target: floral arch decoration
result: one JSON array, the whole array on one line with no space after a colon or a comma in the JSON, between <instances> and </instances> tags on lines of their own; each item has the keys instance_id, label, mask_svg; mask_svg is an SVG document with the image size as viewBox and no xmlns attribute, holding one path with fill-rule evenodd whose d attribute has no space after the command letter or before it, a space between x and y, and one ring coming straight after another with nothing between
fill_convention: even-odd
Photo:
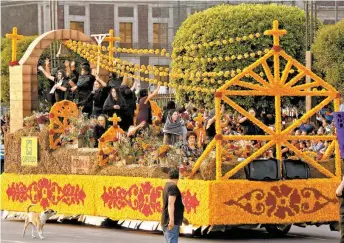
<instances>
[{"instance_id":1,"label":"floral arch decoration","mask_svg":"<svg viewBox=\"0 0 344 243\"><path fill-rule=\"evenodd\" d=\"M333 101L335 111L339 111L340 101L340 93L333 87L286 53L282 49L279 44L279 37L286 34L288 31L278 28L278 20L273 21L273 29L265 31L265 35L273 35L273 48L262 57L241 72L217 90L214 94L215 100L216 122L216 136L210 143L195 164L192 171L191 177L195 174L200 167L202 162L215 147L216 149L216 180L225 180L231 177L271 147L276 145L276 157L280 162L282 157L281 150L282 145L294 152L297 156L329 178L340 178L341 172L341 163L339 154L339 146L335 135L297 136L291 135L292 131L331 102ZM226 136L222 134L220 114L221 104L222 101L227 104L246 117L264 131L268 135L258 135L254 136L242 135L234 135ZM275 99L275 132L244 109L233 101L229 96L273 96ZM267 141L267 143L250 156L223 175L222 172L222 142L228 140L236 141L241 140L254 140ZM281 96L320 96L325 97L325 99L284 130L282 130L281 121ZM335 175L306 154L302 152L290 142L296 140L307 140L318 141L320 140L331 141L324 155L323 159L327 158L335 151ZM296 68L298 73L295 77L288 79L289 73L292 67ZM307 76L313 81L305 84L296 85L300 80ZM267 79L263 78L256 73L257 68L262 68ZM280 64L282 57L286 62L284 70L280 73ZM266 61L273 61L273 74ZM245 78L252 78L257 83L242 81ZM240 89L229 89L235 86L242 88ZM321 92L316 88L322 88Z\"/></svg>"}]
</instances>

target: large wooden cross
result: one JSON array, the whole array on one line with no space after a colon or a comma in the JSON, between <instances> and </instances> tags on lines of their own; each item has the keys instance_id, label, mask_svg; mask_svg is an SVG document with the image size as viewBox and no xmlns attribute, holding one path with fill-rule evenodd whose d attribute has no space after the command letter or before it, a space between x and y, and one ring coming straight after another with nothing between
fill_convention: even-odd
<instances>
[{"instance_id":1,"label":"large wooden cross","mask_svg":"<svg viewBox=\"0 0 344 243\"><path fill-rule=\"evenodd\" d=\"M24 37L23 35L19 35L17 31L17 27L13 27L12 32L13 33L10 33L6 34L6 37L10 39L12 39L12 62L16 62L17 60L16 61L17 55L17 41L23 39Z\"/></svg>"}]
</instances>

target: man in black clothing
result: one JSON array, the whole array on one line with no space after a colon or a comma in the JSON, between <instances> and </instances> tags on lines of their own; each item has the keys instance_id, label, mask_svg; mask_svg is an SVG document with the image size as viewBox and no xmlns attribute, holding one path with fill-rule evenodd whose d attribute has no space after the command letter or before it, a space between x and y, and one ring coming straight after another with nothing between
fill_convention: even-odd
<instances>
[{"instance_id":1,"label":"man in black clothing","mask_svg":"<svg viewBox=\"0 0 344 243\"><path fill-rule=\"evenodd\" d=\"M339 223L341 234L340 243L344 243L344 197L343 193L344 185L344 176L342 181L336 190L336 195L339 199Z\"/></svg>"},{"instance_id":2,"label":"man in black clothing","mask_svg":"<svg viewBox=\"0 0 344 243\"><path fill-rule=\"evenodd\" d=\"M88 97L91 93L93 89L95 78L94 76L90 74L90 69L89 65L84 64L81 70L80 76L78 78L77 85L70 90L73 92L78 91L78 97L79 102L82 102L88 98ZM88 101L90 102L85 102L84 107L82 111L84 113L88 113L90 116L92 113L92 101Z\"/></svg>"},{"instance_id":3,"label":"man in black clothing","mask_svg":"<svg viewBox=\"0 0 344 243\"><path fill-rule=\"evenodd\" d=\"M166 243L177 243L179 234L180 226L184 220L183 213L184 215L184 205L183 205L181 193L177 185L179 177L179 173L178 169L171 169L169 172L169 179L164 188L163 193L163 209L162 213L161 222Z\"/></svg>"}]
</instances>

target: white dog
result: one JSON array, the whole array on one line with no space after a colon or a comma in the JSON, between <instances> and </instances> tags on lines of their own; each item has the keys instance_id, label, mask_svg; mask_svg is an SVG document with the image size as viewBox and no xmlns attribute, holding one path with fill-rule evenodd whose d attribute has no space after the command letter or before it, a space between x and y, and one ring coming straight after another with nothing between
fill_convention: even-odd
<instances>
[{"instance_id":1,"label":"white dog","mask_svg":"<svg viewBox=\"0 0 344 243\"><path fill-rule=\"evenodd\" d=\"M52 216L56 214L57 212L51 209L46 210L41 213L41 214L33 212L29 212L30 207L34 206L36 204L32 204L28 206L27 211L27 219L26 217L23 233L23 238L25 235L25 231L29 224L32 224L32 238L36 238L34 235L34 228L36 228L36 230L41 240L42 239L43 240L44 239L43 234L43 227L48 219Z\"/></svg>"}]
</instances>

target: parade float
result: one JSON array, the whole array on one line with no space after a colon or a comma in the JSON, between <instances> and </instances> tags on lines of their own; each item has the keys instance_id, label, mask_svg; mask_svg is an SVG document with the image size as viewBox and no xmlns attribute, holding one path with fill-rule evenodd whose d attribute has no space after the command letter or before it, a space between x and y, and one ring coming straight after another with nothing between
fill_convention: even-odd
<instances>
[{"instance_id":1,"label":"parade float","mask_svg":"<svg viewBox=\"0 0 344 243\"><path fill-rule=\"evenodd\" d=\"M192 171L179 181L185 207L185 216L193 226L205 229L209 226L263 226L273 233L286 233L292 224L300 225L334 223L338 222L338 201L335 195L335 190L341 180L342 168L339 144L335 135L311 135L303 136L291 135L293 130L332 102L335 111L339 111L339 93L330 85L285 52L278 40L288 32L278 27L278 21L273 21L273 29L264 31L266 36L273 36L273 45L271 49L251 54L259 56L256 61L228 79L220 88L212 89L169 83L163 84L172 88L213 94L216 120L216 135L193 166ZM178 156L177 152L168 154L169 146L141 143L139 149L147 150L154 154L156 163L141 161L129 152L120 157L122 131L118 124L120 118L116 116L111 118L112 125L99 141L98 148L90 149L71 146L78 139L71 137L64 142L63 138L70 129L72 119L77 119L80 115L76 104L67 100L55 103L49 114L49 126L41 131L29 131L22 128L24 117L30 114L37 99L34 86L37 81L37 62L42 51L54 40L64 40L66 46L88 60L101 76L106 76L109 71L151 83L158 84L157 80L133 74L133 72L146 74L155 73L161 75L184 75L179 72L169 74L170 70L136 65L113 57L114 52L120 51L128 53L170 56L165 50L125 49L114 47L115 38L112 30L108 37L109 47L97 45L91 38L75 30L56 30L43 34L34 41L19 62L14 59L10 67L11 89L11 132L5 137L5 172L1 177L1 209L11 212L23 212L29 204L36 204L35 210L40 211L44 208L52 208L62 215L95 216L108 218L122 223L127 221L130 228L139 228L143 222L152 222L151 230L156 230L161 216L163 187L166 181L169 156ZM222 103L226 103L262 129L266 135L222 135L220 109ZM274 98L275 114L275 130L268 127L232 100L236 96L269 96ZM281 98L288 96L317 96L325 99L285 129L281 125ZM278 175L270 181L248 180L243 170L264 156L270 147L275 147ZM289 179L285 177L281 150L283 146L294 152L296 157L311 167L311 175L305 179ZM328 141L329 145L321 159L301 151L292 143L297 140ZM240 141L266 141L259 149L239 155L244 159L239 160L234 156L239 147L227 145ZM198 134L204 133L203 118L198 116ZM299 84L300 80L309 77L310 82ZM155 108L155 118L159 121L159 109ZM257 33L246 37L246 39L260 37ZM18 38L16 32L10 38ZM256 74L261 69L264 75ZM296 71L290 78L291 70Z\"/></svg>"}]
</instances>

